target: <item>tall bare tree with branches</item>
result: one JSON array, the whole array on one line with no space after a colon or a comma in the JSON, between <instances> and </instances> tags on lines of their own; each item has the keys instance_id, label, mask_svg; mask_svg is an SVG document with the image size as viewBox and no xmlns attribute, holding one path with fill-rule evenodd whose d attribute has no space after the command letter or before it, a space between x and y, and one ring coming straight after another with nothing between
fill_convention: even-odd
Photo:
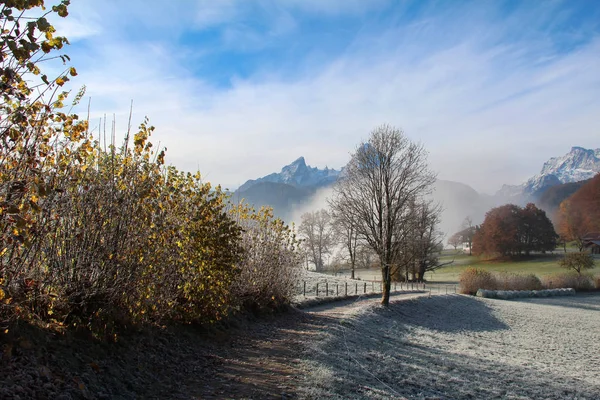
<instances>
[{"instance_id":1,"label":"tall bare tree with branches","mask_svg":"<svg viewBox=\"0 0 600 400\"><path fill-rule=\"evenodd\" d=\"M340 207L340 203L331 208L331 212L334 231L337 238L339 238L339 243L343 248L351 269L351 279L355 279L355 271L357 262L357 258L360 242L356 223L349 215L345 213L344 207Z\"/></svg>"},{"instance_id":2,"label":"tall bare tree with branches","mask_svg":"<svg viewBox=\"0 0 600 400\"><path fill-rule=\"evenodd\" d=\"M401 253L411 230L410 223L413 212L410 206L430 192L436 176L429 169L427 163L427 154L423 146L409 140L400 129L384 125L373 130L368 141L360 144L345 169L342 177L334 187L334 194L330 202L331 207L340 211L355 222L358 233L374 251L378 255L383 284L382 304L389 305L389 300L392 274L399 268L395 263Z\"/></svg>"},{"instance_id":3,"label":"tall bare tree with branches","mask_svg":"<svg viewBox=\"0 0 600 400\"><path fill-rule=\"evenodd\" d=\"M413 225L413 233L411 238L414 245L414 262L416 267L413 276L413 280L420 281L424 281L425 273L434 271L449 263L439 263L438 250L441 244L442 246L443 235L438 229L442 208L430 201L424 201L416 205L415 218Z\"/></svg>"},{"instance_id":4,"label":"tall bare tree with branches","mask_svg":"<svg viewBox=\"0 0 600 400\"><path fill-rule=\"evenodd\" d=\"M324 268L324 256L330 254L335 240L332 229L331 216L327 210L322 209L317 211L304 213L301 217L301 222L298 229L299 234L303 240L303 246L308 257L308 261L314 264L317 271L322 271Z\"/></svg>"}]
</instances>

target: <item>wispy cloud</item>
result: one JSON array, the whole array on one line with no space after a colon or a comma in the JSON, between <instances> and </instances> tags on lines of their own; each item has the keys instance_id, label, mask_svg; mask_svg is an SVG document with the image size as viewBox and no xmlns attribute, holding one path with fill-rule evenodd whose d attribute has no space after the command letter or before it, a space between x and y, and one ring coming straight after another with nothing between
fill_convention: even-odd
<instances>
[{"instance_id":1,"label":"wispy cloud","mask_svg":"<svg viewBox=\"0 0 600 400\"><path fill-rule=\"evenodd\" d=\"M302 154L311 165L341 167L347 160L349 151L377 125L388 122L403 128L409 137L423 142L430 151L430 162L442 178L469 183L479 190L494 191L503 183L518 183L536 172L547 158L567 152L572 145L598 147L600 100L600 28L589 20L600 15L593 3L584 18L572 3L519 3L516 8L508 8L511 3L470 2L450 5L443 2L371 2L263 1L251 2L227 1L219 2L185 2L178 6L146 1L143 7L123 5L118 13L108 5L82 7L73 11L73 21L101 21L81 30L70 52L80 74L78 82L87 84L95 119L106 113L116 113L118 126L124 129L131 98L135 102L134 122L148 115L157 128L155 140L168 147L169 159L183 169L200 169L207 179L230 187L277 170Z\"/></svg>"}]
</instances>

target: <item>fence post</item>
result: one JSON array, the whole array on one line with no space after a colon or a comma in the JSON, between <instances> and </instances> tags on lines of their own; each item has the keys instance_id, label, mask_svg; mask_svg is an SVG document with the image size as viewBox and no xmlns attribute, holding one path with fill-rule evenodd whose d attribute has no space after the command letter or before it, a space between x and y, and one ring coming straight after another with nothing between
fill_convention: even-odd
<instances>
[{"instance_id":1,"label":"fence post","mask_svg":"<svg viewBox=\"0 0 600 400\"><path fill-rule=\"evenodd\" d=\"M411 290L415 291L414 290L414 282L411 282Z\"/></svg>"},{"instance_id":2,"label":"fence post","mask_svg":"<svg viewBox=\"0 0 600 400\"><path fill-rule=\"evenodd\" d=\"M317 281L316 286L316 297L318 297L319 293L319 284Z\"/></svg>"},{"instance_id":3,"label":"fence post","mask_svg":"<svg viewBox=\"0 0 600 400\"><path fill-rule=\"evenodd\" d=\"M364 282L364 294L366 294L367 284L367 282Z\"/></svg>"},{"instance_id":4,"label":"fence post","mask_svg":"<svg viewBox=\"0 0 600 400\"><path fill-rule=\"evenodd\" d=\"M303 281L303 294L305 298L306 296L306 281Z\"/></svg>"},{"instance_id":5,"label":"fence post","mask_svg":"<svg viewBox=\"0 0 600 400\"><path fill-rule=\"evenodd\" d=\"M336 296L339 296L339 283L336 283Z\"/></svg>"},{"instance_id":6,"label":"fence post","mask_svg":"<svg viewBox=\"0 0 600 400\"><path fill-rule=\"evenodd\" d=\"M445 287L446 291L446 296L448 293L448 286L446 285Z\"/></svg>"},{"instance_id":7,"label":"fence post","mask_svg":"<svg viewBox=\"0 0 600 400\"><path fill-rule=\"evenodd\" d=\"M326 282L326 297L328 297L328 282Z\"/></svg>"},{"instance_id":8,"label":"fence post","mask_svg":"<svg viewBox=\"0 0 600 400\"><path fill-rule=\"evenodd\" d=\"M355 295L359 294L358 293L358 285L359 284L355 283Z\"/></svg>"},{"instance_id":9,"label":"fence post","mask_svg":"<svg viewBox=\"0 0 600 400\"><path fill-rule=\"evenodd\" d=\"M372 292L374 292L374 283L372 280Z\"/></svg>"},{"instance_id":10,"label":"fence post","mask_svg":"<svg viewBox=\"0 0 600 400\"><path fill-rule=\"evenodd\" d=\"M348 284L349 283L345 282L345 296L349 295L348 294Z\"/></svg>"}]
</instances>

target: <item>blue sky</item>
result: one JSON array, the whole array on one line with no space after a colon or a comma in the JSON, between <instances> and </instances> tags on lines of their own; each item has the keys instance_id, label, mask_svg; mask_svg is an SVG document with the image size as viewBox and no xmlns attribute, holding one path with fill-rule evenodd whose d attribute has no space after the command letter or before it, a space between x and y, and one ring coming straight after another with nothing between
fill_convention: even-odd
<instances>
[{"instance_id":1,"label":"blue sky","mask_svg":"<svg viewBox=\"0 0 600 400\"><path fill-rule=\"evenodd\" d=\"M157 129L153 141L168 148L167 159L183 170L200 170L206 179L233 189L248 179L272 173L302 155L312 166L339 168L347 162L350 152L377 125L388 123L402 128L411 139L421 141L430 152L429 162L440 178L464 182L483 192L494 192L504 183L517 184L538 172L546 159L566 153L573 146L600 148L600 0L536 1L249 0L178 1L136 0L125 2L114 0L72 0L69 17L56 25L73 43L67 50L79 74L73 85L87 85L92 107L92 121L114 113L119 133L124 133L130 101L134 101L134 124L148 116Z\"/></svg>"}]
</instances>

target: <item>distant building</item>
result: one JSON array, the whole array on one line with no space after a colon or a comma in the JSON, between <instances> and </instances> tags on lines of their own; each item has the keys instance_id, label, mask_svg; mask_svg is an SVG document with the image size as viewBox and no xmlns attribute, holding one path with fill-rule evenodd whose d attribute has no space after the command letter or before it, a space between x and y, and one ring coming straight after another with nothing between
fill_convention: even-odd
<instances>
[{"instance_id":1,"label":"distant building","mask_svg":"<svg viewBox=\"0 0 600 400\"><path fill-rule=\"evenodd\" d=\"M470 247L470 243L468 242L463 242L462 245L462 251L465 253L469 253L471 248Z\"/></svg>"},{"instance_id":2,"label":"distant building","mask_svg":"<svg viewBox=\"0 0 600 400\"><path fill-rule=\"evenodd\" d=\"M600 232L594 232L584 235L582 238L583 245L585 249L589 250L591 254L600 254Z\"/></svg>"}]
</instances>

